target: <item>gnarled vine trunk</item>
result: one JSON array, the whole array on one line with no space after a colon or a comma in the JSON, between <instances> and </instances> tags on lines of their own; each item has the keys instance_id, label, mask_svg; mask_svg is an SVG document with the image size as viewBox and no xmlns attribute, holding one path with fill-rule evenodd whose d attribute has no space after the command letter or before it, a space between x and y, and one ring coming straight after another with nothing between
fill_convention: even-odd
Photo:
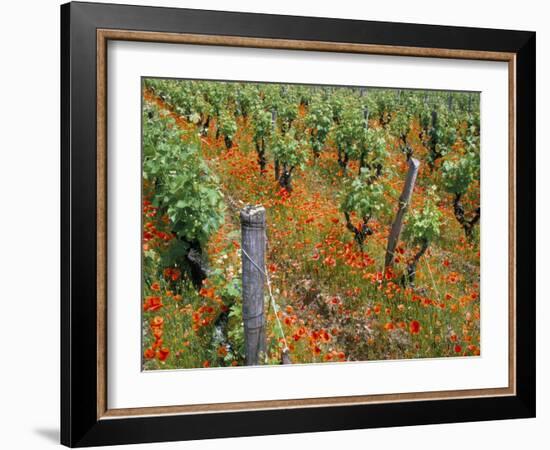
<instances>
[{"instance_id":1,"label":"gnarled vine trunk","mask_svg":"<svg viewBox=\"0 0 550 450\"><path fill-rule=\"evenodd\" d=\"M265 143L264 138L259 139L261 140L256 140L255 142L255 146L258 157L258 163L260 167L261 174L263 174L265 170L267 162L266 160L265 149Z\"/></svg>"},{"instance_id":2,"label":"gnarled vine trunk","mask_svg":"<svg viewBox=\"0 0 550 450\"><path fill-rule=\"evenodd\" d=\"M473 215L470 219L467 219L465 215L465 211L461 201L462 194L455 194L453 201L453 208L455 217L462 227L465 233L465 236L469 239L471 239L475 225L479 222L480 218L480 207L476 208Z\"/></svg>"},{"instance_id":3,"label":"gnarled vine trunk","mask_svg":"<svg viewBox=\"0 0 550 450\"><path fill-rule=\"evenodd\" d=\"M292 173L294 169L294 167L292 167L288 168L286 164L283 164L283 168L278 179L279 183L279 185L283 188L288 192L292 192L292 185L291 181Z\"/></svg>"},{"instance_id":4,"label":"gnarled vine trunk","mask_svg":"<svg viewBox=\"0 0 550 450\"><path fill-rule=\"evenodd\" d=\"M408 264L407 268L406 279L406 284L413 285L415 280L417 265L420 259L426 252L429 246L429 241L423 240L420 250L415 255L412 261Z\"/></svg>"},{"instance_id":5,"label":"gnarled vine trunk","mask_svg":"<svg viewBox=\"0 0 550 450\"><path fill-rule=\"evenodd\" d=\"M201 246L199 242L193 242L188 244L189 245L189 249L183 258L178 264L188 275L190 280L195 288L198 290L202 287L203 282L208 276L209 267L208 266L208 262Z\"/></svg>"},{"instance_id":6,"label":"gnarled vine trunk","mask_svg":"<svg viewBox=\"0 0 550 450\"><path fill-rule=\"evenodd\" d=\"M352 224L350 216L348 212L344 212L345 217L346 221L346 228L354 234L354 238L360 248L361 252L363 252L363 246L367 236L373 235L373 231L368 225L370 217L362 217L362 222L358 227Z\"/></svg>"}]
</instances>

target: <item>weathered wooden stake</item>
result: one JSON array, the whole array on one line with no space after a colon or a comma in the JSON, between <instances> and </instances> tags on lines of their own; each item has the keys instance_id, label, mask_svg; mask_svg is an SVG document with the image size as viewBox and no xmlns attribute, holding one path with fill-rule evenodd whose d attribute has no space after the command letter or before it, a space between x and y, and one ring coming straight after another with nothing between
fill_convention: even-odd
<instances>
[{"instance_id":1,"label":"weathered wooden stake","mask_svg":"<svg viewBox=\"0 0 550 450\"><path fill-rule=\"evenodd\" d=\"M243 301L242 312L244 327L246 355L246 365L260 365L260 355L265 352L266 347L265 336L264 295L264 287L265 279L263 271L265 267L266 230L266 212L264 207L260 205L254 206L249 205L241 210L240 214L242 238L242 289Z\"/></svg>"},{"instance_id":2,"label":"weathered wooden stake","mask_svg":"<svg viewBox=\"0 0 550 450\"><path fill-rule=\"evenodd\" d=\"M409 168L402 193L399 199L399 205L397 213L391 229L388 241L388 245L385 258L385 268L392 266L394 254L402 228L404 217L412 196L413 191L417 176L420 163L414 158L409 158Z\"/></svg>"},{"instance_id":3,"label":"weathered wooden stake","mask_svg":"<svg viewBox=\"0 0 550 450\"><path fill-rule=\"evenodd\" d=\"M292 364L292 362L290 358L289 352L288 350L284 350L281 355L281 364L284 365L288 364Z\"/></svg>"}]
</instances>

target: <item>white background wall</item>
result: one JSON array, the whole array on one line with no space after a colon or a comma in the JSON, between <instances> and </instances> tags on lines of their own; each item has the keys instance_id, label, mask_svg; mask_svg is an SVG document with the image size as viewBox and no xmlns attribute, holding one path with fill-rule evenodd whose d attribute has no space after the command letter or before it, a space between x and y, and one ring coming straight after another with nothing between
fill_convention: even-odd
<instances>
[{"instance_id":1,"label":"white background wall","mask_svg":"<svg viewBox=\"0 0 550 450\"><path fill-rule=\"evenodd\" d=\"M0 22L1 68L0 76L0 350L0 448L11 449L21 448L40 449L56 445L59 438L59 157L59 0L27 1L4 2ZM538 414L537 419L279 436L136 446L136 448L159 448L213 449L223 445L225 449L280 448L351 448L464 449L489 447L501 450L520 448L530 444L540 449L547 445L550 422L550 392L548 387L550 330L545 319L550 312L543 280L550 268L546 254L550 250L549 237L544 228L548 215L543 197L548 191L550 177L542 171L550 165L550 156L541 139L537 139L538 234L537 238ZM548 122L549 78L550 33L545 2L531 0L490 2L463 0L454 2L393 0L372 2L322 0L312 1L280 0L262 3L250 0L154 1L133 0L129 3L139 4L375 20L533 30L537 32L537 126L542 137Z\"/></svg>"}]
</instances>

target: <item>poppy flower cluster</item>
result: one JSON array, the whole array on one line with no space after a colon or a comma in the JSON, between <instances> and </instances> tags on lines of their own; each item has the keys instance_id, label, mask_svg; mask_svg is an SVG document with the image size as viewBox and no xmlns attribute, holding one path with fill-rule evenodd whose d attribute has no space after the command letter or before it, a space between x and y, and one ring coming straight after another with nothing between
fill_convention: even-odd
<instances>
[{"instance_id":1,"label":"poppy flower cluster","mask_svg":"<svg viewBox=\"0 0 550 450\"><path fill-rule=\"evenodd\" d=\"M155 340L151 347L147 348L144 352L144 359L152 359L156 357L160 362L165 362L169 355L170 351L167 347L163 346L163 337L164 319L160 316L155 316L150 322L150 328Z\"/></svg>"}]
</instances>

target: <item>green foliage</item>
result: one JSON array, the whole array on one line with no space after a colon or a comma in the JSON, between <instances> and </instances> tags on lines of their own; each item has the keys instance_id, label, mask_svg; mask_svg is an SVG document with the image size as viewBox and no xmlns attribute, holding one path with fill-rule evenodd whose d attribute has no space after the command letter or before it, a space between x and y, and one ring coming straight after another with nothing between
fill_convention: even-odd
<instances>
[{"instance_id":1,"label":"green foliage","mask_svg":"<svg viewBox=\"0 0 550 450\"><path fill-rule=\"evenodd\" d=\"M237 124L233 115L225 108L221 113L219 117L219 121L218 126L220 133L229 140L233 140L237 130Z\"/></svg>"},{"instance_id":2,"label":"green foliage","mask_svg":"<svg viewBox=\"0 0 550 450\"><path fill-rule=\"evenodd\" d=\"M288 132L290 129L294 120L298 117L298 104L297 100L294 95L289 94L291 93L286 93L281 97L277 111L277 115L280 129L284 133Z\"/></svg>"},{"instance_id":3,"label":"green foliage","mask_svg":"<svg viewBox=\"0 0 550 450\"><path fill-rule=\"evenodd\" d=\"M415 245L420 245L432 242L440 235L440 229L442 221L442 214L437 205L439 199L435 191L435 186L432 186L426 193L427 197L421 211L413 211L410 215L403 234L405 239Z\"/></svg>"},{"instance_id":4,"label":"green foliage","mask_svg":"<svg viewBox=\"0 0 550 450\"><path fill-rule=\"evenodd\" d=\"M346 99L345 95L341 92L337 91L329 95L327 91L325 91L325 96L324 100L329 102L331 109L332 113L333 121L338 124L341 120L342 114L345 108L345 103Z\"/></svg>"},{"instance_id":5,"label":"green foliage","mask_svg":"<svg viewBox=\"0 0 550 450\"><path fill-rule=\"evenodd\" d=\"M317 98L311 102L306 121L306 125L310 130L310 140L313 152L317 156L322 150L332 126L332 110L330 104L318 98Z\"/></svg>"},{"instance_id":6,"label":"green foliage","mask_svg":"<svg viewBox=\"0 0 550 450\"><path fill-rule=\"evenodd\" d=\"M365 123L362 110L359 108L350 106L342 111L340 122L336 127L334 133L335 142L338 148L351 159L359 159L363 150L362 146L365 128Z\"/></svg>"},{"instance_id":7,"label":"green foliage","mask_svg":"<svg viewBox=\"0 0 550 450\"><path fill-rule=\"evenodd\" d=\"M270 136L272 127L272 117L271 112L264 109L261 104L257 104L252 110L252 124L254 136L254 140L258 141L262 139L265 139Z\"/></svg>"},{"instance_id":8,"label":"green foliage","mask_svg":"<svg viewBox=\"0 0 550 450\"><path fill-rule=\"evenodd\" d=\"M370 128L365 130L363 138L365 153L365 163L369 166L374 167L382 165L387 156L386 137L385 132L380 129Z\"/></svg>"},{"instance_id":9,"label":"green foliage","mask_svg":"<svg viewBox=\"0 0 550 450\"><path fill-rule=\"evenodd\" d=\"M383 213L387 211L388 207L384 195L384 186L380 183L371 183L372 175L369 170L363 169L361 175L348 182L346 188L341 205L341 210L347 214L355 213L358 217L363 218L379 217Z\"/></svg>"},{"instance_id":10,"label":"green foliage","mask_svg":"<svg viewBox=\"0 0 550 450\"><path fill-rule=\"evenodd\" d=\"M307 150L304 142L296 140L293 132L284 134L280 133L276 133L272 136L271 149L275 158L283 165L285 165L288 169L296 167L299 167L303 169L307 160Z\"/></svg>"},{"instance_id":11,"label":"green foliage","mask_svg":"<svg viewBox=\"0 0 550 450\"><path fill-rule=\"evenodd\" d=\"M216 231L223 222L223 195L219 189L216 177L210 173L199 152L199 143L190 136L184 136L188 139L182 140L182 132L177 129L175 123L172 119L160 117L155 107L146 105L143 116L143 148L144 152L143 169L143 179L154 187L152 202L162 214L166 214L169 218L172 230L180 240L189 243L197 242L204 245L211 234Z\"/></svg>"},{"instance_id":12,"label":"green foliage","mask_svg":"<svg viewBox=\"0 0 550 450\"><path fill-rule=\"evenodd\" d=\"M390 90L378 90L376 94L373 106L372 113L377 116L380 124L385 127L389 123L390 119L390 113L395 110L396 101L396 97L395 93Z\"/></svg>"},{"instance_id":13,"label":"green foliage","mask_svg":"<svg viewBox=\"0 0 550 450\"><path fill-rule=\"evenodd\" d=\"M444 161L441 169L443 186L446 191L452 194L457 194L461 195L465 193L472 182L475 179L479 176L479 157L473 153L468 153L459 159Z\"/></svg>"},{"instance_id":14,"label":"green foliage","mask_svg":"<svg viewBox=\"0 0 550 450\"><path fill-rule=\"evenodd\" d=\"M430 151L428 155L428 162L433 165L437 159L443 157L452 151L452 146L457 142L457 133L456 126L448 115L438 114L436 123L432 123L429 133L430 140L429 145Z\"/></svg>"},{"instance_id":15,"label":"green foliage","mask_svg":"<svg viewBox=\"0 0 550 450\"><path fill-rule=\"evenodd\" d=\"M236 113L237 113L245 117L249 115L252 111L258 99L258 93L256 88L254 85L246 84L245 85L236 90Z\"/></svg>"},{"instance_id":16,"label":"green foliage","mask_svg":"<svg viewBox=\"0 0 550 450\"><path fill-rule=\"evenodd\" d=\"M227 83L212 82L210 83L203 83L204 89L204 98L211 107L211 114L215 117L219 117L221 113L225 106L226 102L229 97L229 88L231 84Z\"/></svg>"},{"instance_id":17,"label":"green foliage","mask_svg":"<svg viewBox=\"0 0 550 450\"><path fill-rule=\"evenodd\" d=\"M392 120L389 127L391 134L396 137L403 140L403 144L406 144L405 140L410 130L411 124L411 115L410 110L403 110L405 109L396 111L395 117Z\"/></svg>"}]
</instances>

